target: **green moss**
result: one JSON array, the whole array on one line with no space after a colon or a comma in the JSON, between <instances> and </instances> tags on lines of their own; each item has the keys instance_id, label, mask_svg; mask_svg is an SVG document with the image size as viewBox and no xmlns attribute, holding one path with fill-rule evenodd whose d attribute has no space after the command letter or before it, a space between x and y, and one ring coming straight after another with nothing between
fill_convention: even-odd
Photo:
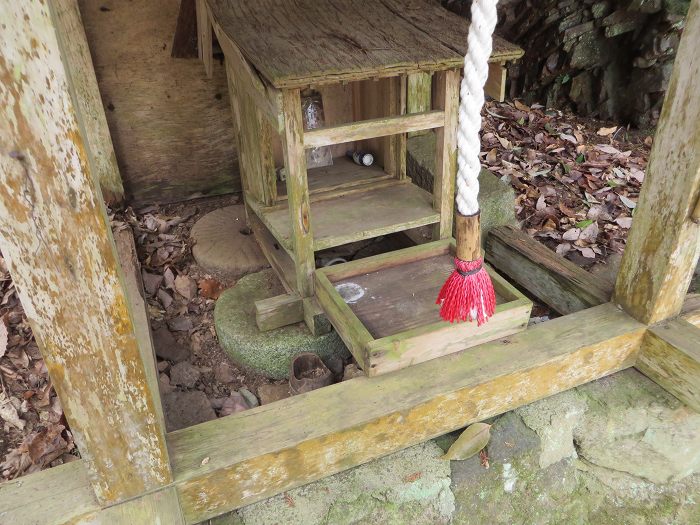
<instances>
[{"instance_id":1,"label":"green moss","mask_svg":"<svg viewBox=\"0 0 700 525\"><path fill-rule=\"evenodd\" d=\"M312 336L304 324L300 323L273 330L262 332L258 330L255 322L254 305L255 301L284 293L284 290L271 269L242 277L234 287L224 292L217 301L214 313L215 326L220 343L235 363L263 374L274 379L284 379L289 377L289 366L294 355L303 352L313 352L325 360L333 356L349 357L349 352L335 330L320 336Z\"/></svg>"}]
</instances>

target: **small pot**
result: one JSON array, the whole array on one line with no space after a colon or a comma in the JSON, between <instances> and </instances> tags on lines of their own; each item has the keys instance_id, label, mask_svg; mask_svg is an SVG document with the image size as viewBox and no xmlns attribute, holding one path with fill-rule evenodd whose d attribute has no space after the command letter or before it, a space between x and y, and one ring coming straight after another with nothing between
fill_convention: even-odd
<instances>
[{"instance_id":1,"label":"small pot","mask_svg":"<svg viewBox=\"0 0 700 525\"><path fill-rule=\"evenodd\" d=\"M311 391L329 385L333 383L333 376L331 372L317 355L309 352L297 354L293 359L290 366L290 377L289 381L292 394L299 394Z\"/></svg>"}]
</instances>

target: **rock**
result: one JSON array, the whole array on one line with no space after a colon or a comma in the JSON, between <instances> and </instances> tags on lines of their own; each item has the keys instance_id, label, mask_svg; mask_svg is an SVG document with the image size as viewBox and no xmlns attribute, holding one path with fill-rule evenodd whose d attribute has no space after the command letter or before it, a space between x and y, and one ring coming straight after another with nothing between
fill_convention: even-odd
<instances>
[{"instance_id":1,"label":"rock","mask_svg":"<svg viewBox=\"0 0 700 525\"><path fill-rule=\"evenodd\" d=\"M218 209L205 215L196 222L191 231L190 235L195 244L192 250L193 255L198 264L207 271L220 273L230 278L236 278L252 272L256 272L269 266L254 237L247 228L245 220L245 209L243 205L235 205Z\"/></svg>"},{"instance_id":2,"label":"rock","mask_svg":"<svg viewBox=\"0 0 700 525\"><path fill-rule=\"evenodd\" d=\"M161 394L166 394L174 391L176 388L171 385L169 377L164 373L160 373L158 379L158 383Z\"/></svg>"},{"instance_id":3,"label":"rock","mask_svg":"<svg viewBox=\"0 0 700 525\"><path fill-rule=\"evenodd\" d=\"M216 332L220 343L236 365L246 367L273 379L285 379L289 377L289 369L292 357L302 352L313 352L324 360L336 355L344 358L350 355L336 331L332 331L324 335L312 336L304 325L300 323L260 333L255 322L254 301L284 293L284 290L271 269L248 275L240 279L235 286L225 291L216 302L214 313Z\"/></svg>"},{"instance_id":4,"label":"rock","mask_svg":"<svg viewBox=\"0 0 700 525\"><path fill-rule=\"evenodd\" d=\"M184 361L174 365L170 372L170 379L171 383L180 386L187 388L193 388L200 377L200 371L188 361Z\"/></svg>"},{"instance_id":5,"label":"rock","mask_svg":"<svg viewBox=\"0 0 700 525\"><path fill-rule=\"evenodd\" d=\"M246 388L240 388L238 391L243 397L250 408L258 407L260 403L258 399L251 391Z\"/></svg>"},{"instance_id":6,"label":"rock","mask_svg":"<svg viewBox=\"0 0 700 525\"><path fill-rule=\"evenodd\" d=\"M170 363L169 362L164 360L165 361L158 361L157 365L156 365L159 372L165 372L170 367Z\"/></svg>"},{"instance_id":7,"label":"rock","mask_svg":"<svg viewBox=\"0 0 700 525\"><path fill-rule=\"evenodd\" d=\"M190 331L193 327L192 319L183 315L167 320L168 327L172 330L177 331Z\"/></svg>"},{"instance_id":8,"label":"rock","mask_svg":"<svg viewBox=\"0 0 700 525\"><path fill-rule=\"evenodd\" d=\"M219 415L222 417L235 413L247 410L250 408L245 399L240 393L236 392L232 392L229 397L224 399L221 404Z\"/></svg>"},{"instance_id":9,"label":"rock","mask_svg":"<svg viewBox=\"0 0 700 525\"><path fill-rule=\"evenodd\" d=\"M145 292L150 296L155 295L158 290L164 279L162 275L153 274L142 270L142 279Z\"/></svg>"},{"instance_id":10,"label":"rock","mask_svg":"<svg viewBox=\"0 0 700 525\"><path fill-rule=\"evenodd\" d=\"M221 362L215 369L214 373L216 381L223 383L232 383L235 379L235 375L233 369L229 363L225 362Z\"/></svg>"},{"instance_id":11,"label":"rock","mask_svg":"<svg viewBox=\"0 0 700 525\"><path fill-rule=\"evenodd\" d=\"M163 395L163 408L165 416L167 432L170 432L197 424L216 419L216 415L207 397L203 392L195 391L179 392L181 391L175 391Z\"/></svg>"},{"instance_id":12,"label":"rock","mask_svg":"<svg viewBox=\"0 0 700 525\"><path fill-rule=\"evenodd\" d=\"M260 404L263 405L269 404L291 396L290 388L288 383L278 384L272 383L274 384L269 384L261 385L258 389L258 395L260 400Z\"/></svg>"},{"instance_id":13,"label":"rock","mask_svg":"<svg viewBox=\"0 0 700 525\"><path fill-rule=\"evenodd\" d=\"M166 309L172 304L173 300L172 296L166 291L162 289L158 289L157 294L156 294L158 299L164 308Z\"/></svg>"},{"instance_id":14,"label":"rock","mask_svg":"<svg viewBox=\"0 0 700 525\"><path fill-rule=\"evenodd\" d=\"M375 525L404 524L448 524L454 511L454 498L450 488L450 463L439 459L443 452L432 442L427 442L330 477L284 493L264 501L247 506L237 512L244 525L293 524L315 525L328 524L371 524Z\"/></svg>"},{"instance_id":15,"label":"rock","mask_svg":"<svg viewBox=\"0 0 700 525\"><path fill-rule=\"evenodd\" d=\"M343 375L342 381L346 381L352 379L356 377L361 377L365 375L363 371L359 369L357 365L353 363L346 365Z\"/></svg>"},{"instance_id":16,"label":"rock","mask_svg":"<svg viewBox=\"0 0 700 525\"><path fill-rule=\"evenodd\" d=\"M576 69L586 69L600 63L603 58L607 44L602 36L595 32L590 32L582 35L577 43L573 46L570 59L570 67Z\"/></svg>"},{"instance_id":17,"label":"rock","mask_svg":"<svg viewBox=\"0 0 700 525\"><path fill-rule=\"evenodd\" d=\"M482 243L485 242L486 236L489 230L496 226L507 225L519 226L515 213L515 193L512 187L487 170L482 170L479 176L480 189L479 196L479 203L481 210ZM415 183L427 191L431 192L434 178L435 148L435 134L431 133L424 135L410 137L407 142L407 168L408 176L412 178Z\"/></svg>"},{"instance_id":18,"label":"rock","mask_svg":"<svg viewBox=\"0 0 700 525\"><path fill-rule=\"evenodd\" d=\"M189 359L190 353L187 348L184 347L177 342L167 327L163 326L153 332L153 342L156 355L160 358L176 363Z\"/></svg>"}]
</instances>

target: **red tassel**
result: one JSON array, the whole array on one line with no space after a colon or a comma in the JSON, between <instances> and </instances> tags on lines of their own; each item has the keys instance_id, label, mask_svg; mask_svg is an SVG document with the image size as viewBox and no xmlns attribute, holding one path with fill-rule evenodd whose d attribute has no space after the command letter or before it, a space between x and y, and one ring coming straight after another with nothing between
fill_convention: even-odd
<instances>
[{"instance_id":1,"label":"red tassel","mask_svg":"<svg viewBox=\"0 0 700 525\"><path fill-rule=\"evenodd\" d=\"M495 312L496 301L494 289L489 275L483 266L483 258L472 261L464 261L455 257L455 269L440 290L436 303L441 305L440 314L443 319L450 322L458 321L472 321L476 319L479 326L486 322Z\"/></svg>"}]
</instances>

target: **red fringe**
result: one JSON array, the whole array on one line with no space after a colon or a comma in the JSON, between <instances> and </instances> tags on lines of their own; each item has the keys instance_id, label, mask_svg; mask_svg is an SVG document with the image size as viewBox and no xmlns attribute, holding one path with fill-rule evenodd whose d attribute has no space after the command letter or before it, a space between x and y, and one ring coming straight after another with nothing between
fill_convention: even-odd
<instances>
[{"instance_id":1,"label":"red fringe","mask_svg":"<svg viewBox=\"0 0 700 525\"><path fill-rule=\"evenodd\" d=\"M469 321L477 320L479 326L486 322L495 313L496 297L490 277L483 266L483 258L472 261L465 261L455 258L455 269L440 290L436 303L441 305L440 314L443 319L450 322ZM480 268L476 273L464 276L457 271L468 272L476 270Z\"/></svg>"}]
</instances>

